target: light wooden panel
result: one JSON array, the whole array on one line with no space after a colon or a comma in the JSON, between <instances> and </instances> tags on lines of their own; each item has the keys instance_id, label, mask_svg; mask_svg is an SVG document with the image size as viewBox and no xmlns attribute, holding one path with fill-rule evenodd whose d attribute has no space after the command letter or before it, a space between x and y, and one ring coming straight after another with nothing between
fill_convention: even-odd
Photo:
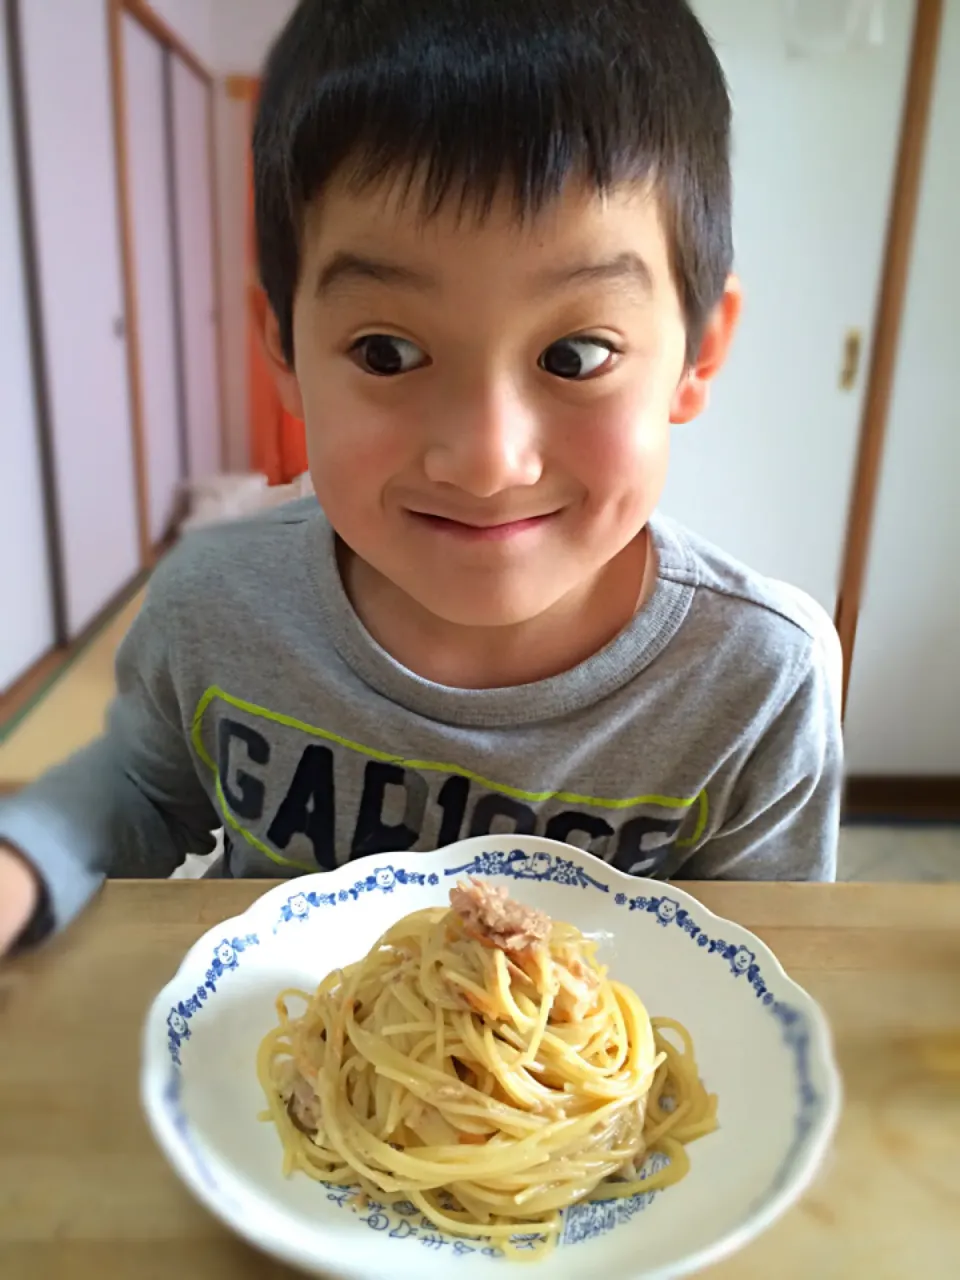
<instances>
[{"instance_id":1,"label":"light wooden panel","mask_svg":"<svg viewBox=\"0 0 960 1280\"><path fill-rule=\"evenodd\" d=\"M185 387L188 475L197 481L222 469L222 447L213 226L214 172L209 123L210 88L187 66L175 57L172 63L173 126L176 201L180 281L182 350Z\"/></svg>"},{"instance_id":2,"label":"light wooden panel","mask_svg":"<svg viewBox=\"0 0 960 1280\"><path fill-rule=\"evenodd\" d=\"M127 136L127 171L138 316L138 358L140 363L141 399L146 464L149 535L155 546L170 529L184 472L177 353L177 325L171 216L173 211L170 149L168 145L164 48L139 22L126 15L122 19L123 59Z\"/></svg>"}]
</instances>

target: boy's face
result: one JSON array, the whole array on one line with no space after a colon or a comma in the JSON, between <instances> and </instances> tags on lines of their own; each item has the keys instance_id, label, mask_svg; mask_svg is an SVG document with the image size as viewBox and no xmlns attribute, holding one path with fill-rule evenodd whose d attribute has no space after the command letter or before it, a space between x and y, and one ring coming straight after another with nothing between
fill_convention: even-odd
<instances>
[{"instance_id":1,"label":"boy's face","mask_svg":"<svg viewBox=\"0 0 960 1280\"><path fill-rule=\"evenodd\" d=\"M426 221L419 214L417 194L404 201L398 186L357 197L343 186L328 192L306 220L294 314L295 371L279 372L286 407L305 420L312 478L320 503L343 541L363 562L435 618L468 627L506 626L531 620L590 585L638 537L660 496L666 475L671 421L686 421L702 408L709 379L722 361L738 308L733 287L708 328L701 360L685 368L685 322L670 268L668 244L655 198L632 187L606 196L570 193L521 227L506 197L479 223L451 208Z\"/></svg>"}]
</instances>

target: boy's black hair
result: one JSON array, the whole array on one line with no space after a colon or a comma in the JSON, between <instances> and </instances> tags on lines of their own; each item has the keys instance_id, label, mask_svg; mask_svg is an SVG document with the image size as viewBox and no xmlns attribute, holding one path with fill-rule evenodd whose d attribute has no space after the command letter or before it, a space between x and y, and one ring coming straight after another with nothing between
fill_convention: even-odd
<instances>
[{"instance_id":1,"label":"boy's black hair","mask_svg":"<svg viewBox=\"0 0 960 1280\"><path fill-rule=\"evenodd\" d=\"M723 290L732 260L729 154L730 108L724 76L708 38L685 0L302 0L267 58L254 134L255 201L261 281L279 323L284 354L293 363L292 310L298 279L303 211L334 175L346 175L359 189L394 173L420 180L427 217L450 197L483 215L506 181L515 197L520 218L539 210L574 176L604 192L623 180L650 181L660 200L672 254L672 267L686 319L688 359L695 357L707 318Z\"/></svg>"}]
</instances>

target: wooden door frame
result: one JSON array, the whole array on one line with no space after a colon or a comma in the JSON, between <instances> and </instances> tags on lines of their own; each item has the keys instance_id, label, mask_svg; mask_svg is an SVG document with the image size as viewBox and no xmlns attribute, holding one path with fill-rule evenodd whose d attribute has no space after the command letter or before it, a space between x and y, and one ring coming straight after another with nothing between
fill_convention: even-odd
<instances>
[{"instance_id":1,"label":"wooden door frame","mask_svg":"<svg viewBox=\"0 0 960 1280\"><path fill-rule=\"evenodd\" d=\"M126 12L151 34L159 43L167 48L184 62L207 86L212 88L214 84L214 77L212 72L171 27L156 12L146 0L110 0L112 8Z\"/></svg>"},{"instance_id":2,"label":"wooden door frame","mask_svg":"<svg viewBox=\"0 0 960 1280\"><path fill-rule=\"evenodd\" d=\"M142 389L142 350L139 320L126 106L125 72L122 22L124 15L131 17L159 44L167 56L179 59L204 84L207 94L207 136L211 167L211 243L216 339L219 457L223 467L226 453L225 430L225 378L223 340L218 167L215 120L215 78L212 72L145 0L109 0L111 71L114 106L116 159L121 222L121 238L127 323L129 376L131 391L131 413L137 474L138 504L142 566L151 568L167 538L154 547L150 536L149 499ZM176 292L178 362L183 362L182 324L179 287ZM175 143L170 139L171 158L175 163ZM179 424L181 435L186 429L186 422Z\"/></svg>"},{"instance_id":3,"label":"wooden door frame","mask_svg":"<svg viewBox=\"0 0 960 1280\"><path fill-rule=\"evenodd\" d=\"M892 186L886 238L866 388L862 411L835 619L843 653L843 706L845 712L858 624L868 566L875 514L917 215L942 26L943 0L917 0L906 89L901 117L899 144Z\"/></svg>"},{"instance_id":4,"label":"wooden door frame","mask_svg":"<svg viewBox=\"0 0 960 1280\"><path fill-rule=\"evenodd\" d=\"M109 0L108 17L112 98L114 122L114 144L120 228L120 244L123 281L127 364L136 485L141 569L150 566L153 558L149 525L149 492L143 410L139 308L133 239L132 206L130 191L122 23L123 5L120 0Z\"/></svg>"}]
</instances>

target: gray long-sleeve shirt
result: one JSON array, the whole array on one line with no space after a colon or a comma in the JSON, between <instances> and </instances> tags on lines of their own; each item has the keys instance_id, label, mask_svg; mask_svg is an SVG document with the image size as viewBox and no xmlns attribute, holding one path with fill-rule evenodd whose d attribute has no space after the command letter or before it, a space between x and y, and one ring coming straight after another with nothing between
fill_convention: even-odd
<instances>
[{"instance_id":1,"label":"gray long-sleeve shirt","mask_svg":"<svg viewBox=\"0 0 960 1280\"><path fill-rule=\"evenodd\" d=\"M556 677L516 688L466 691L436 686L400 666L366 633L346 598L337 570L334 534L313 498L252 521L193 534L156 570L148 598L117 658L118 692L104 737L0 807L0 834L34 863L47 887L47 927L60 927L84 906L104 876L168 876L189 852L208 852L221 825L227 830L227 873L237 876L296 875L376 852L433 848L469 835L516 831L578 843L632 874L687 878L828 879L834 876L841 776L840 653L836 633L823 611L799 592L759 577L665 518L650 522L659 568L653 595L621 634L586 662Z\"/></svg>"}]
</instances>

